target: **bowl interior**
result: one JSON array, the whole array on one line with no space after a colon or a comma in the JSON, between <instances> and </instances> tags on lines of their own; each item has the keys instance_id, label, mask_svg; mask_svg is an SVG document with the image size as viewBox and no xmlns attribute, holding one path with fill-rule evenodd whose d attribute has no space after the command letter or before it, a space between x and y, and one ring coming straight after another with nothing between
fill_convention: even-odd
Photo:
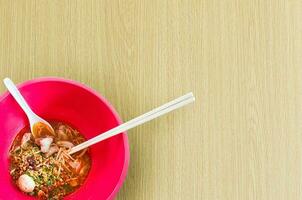
<instances>
[{"instance_id":1,"label":"bowl interior","mask_svg":"<svg viewBox=\"0 0 302 200\"><path fill-rule=\"evenodd\" d=\"M90 89L80 84L70 81L54 78L44 78L25 83L20 86L20 91L34 112L35 112L43 118L50 120L62 121L70 124L76 128L88 139L89 139L105 131L118 125L120 121L116 113L106 100L99 96ZM129 157L128 142L126 134L121 134L97 144L90 148L92 163L91 169L87 178L83 186L70 195L65 198L68 199L112 199L124 180L127 170ZM0 160L2 164L0 166L0 198L11 199L32 199L20 192L12 183L9 173L9 167L8 152L14 138L19 131L28 125L28 121L24 113L11 96L6 93L0 99L0 125L1 129L0 136Z\"/></svg>"}]
</instances>

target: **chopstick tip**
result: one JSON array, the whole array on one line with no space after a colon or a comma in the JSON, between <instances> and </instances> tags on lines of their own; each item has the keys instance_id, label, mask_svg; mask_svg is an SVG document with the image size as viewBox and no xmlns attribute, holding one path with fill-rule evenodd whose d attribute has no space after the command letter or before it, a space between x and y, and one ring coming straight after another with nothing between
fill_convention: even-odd
<instances>
[{"instance_id":1,"label":"chopstick tip","mask_svg":"<svg viewBox=\"0 0 302 200\"><path fill-rule=\"evenodd\" d=\"M188 95L190 95L193 99L195 102L195 97L193 93L194 92L189 92Z\"/></svg>"}]
</instances>

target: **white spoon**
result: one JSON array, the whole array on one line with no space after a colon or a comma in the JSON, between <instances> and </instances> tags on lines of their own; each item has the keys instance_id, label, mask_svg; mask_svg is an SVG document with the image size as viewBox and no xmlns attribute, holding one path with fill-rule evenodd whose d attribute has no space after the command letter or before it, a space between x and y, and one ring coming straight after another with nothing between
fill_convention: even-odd
<instances>
[{"instance_id":1,"label":"white spoon","mask_svg":"<svg viewBox=\"0 0 302 200\"><path fill-rule=\"evenodd\" d=\"M195 97L194 97L193 93L189 93L187 94L167 103L146 113L131 120L116 127L105 132L74 147L70 150L69 154L72 154L77 152L90 146L102 141L119 134L137 126L147 122L160 116L168 113L174 110L186 105L195 101Z\"/></svg>"},{"instance_id":2,"label":"white spoon","mask_svg":"<svg viewBox=\"0 0 302 200\"><path fill-rule=\"evenodd\" d=\"M34 137L38 138L49 135L52 136L54 135L54 131L50 124L45 120L40 117L36 114L34 113L21 94L13 82L13 81L6 77L3 81L6 87L10 93L14 98L23 110L29 119L31 131ZM40 129L40 131L36 130Z\"/></svg>"}]
</instances>

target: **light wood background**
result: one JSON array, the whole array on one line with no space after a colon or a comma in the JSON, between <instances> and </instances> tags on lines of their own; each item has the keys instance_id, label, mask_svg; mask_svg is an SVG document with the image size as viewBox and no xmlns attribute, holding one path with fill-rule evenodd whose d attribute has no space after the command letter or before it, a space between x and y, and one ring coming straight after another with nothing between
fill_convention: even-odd
<instances>
[{"instance_id":1,"label":"light wood background","mask_svg":"<svg viewBox=\"0 0 302 200\"><path fill-rule=\"evenodd\" d=\"M302 113L302 2L297 0L198 0L194 1L186 0L132 0L128 1L116 0L70 0L6 1L0 0L0 79L9 76L17 83L40 76L61 76L82 82L97 90L113 104L124 120L130 119L150 109L192 90L196 96L196 103L169 115L130 131L131 162L127 179L117 198L118 200L189 199L199 200L286 199L294 200L302 198L302 139L301 135ZM4 87L0 84L0 91L4 92Z\"/></svg>"}]
</instances>

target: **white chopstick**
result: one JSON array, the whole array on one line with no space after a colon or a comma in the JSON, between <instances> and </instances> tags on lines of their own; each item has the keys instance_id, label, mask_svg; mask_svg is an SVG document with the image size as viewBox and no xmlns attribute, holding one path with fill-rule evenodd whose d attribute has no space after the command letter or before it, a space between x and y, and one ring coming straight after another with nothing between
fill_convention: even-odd
<instances>
[{"instance_id":1,"label":"white chopstick","mask_svg":"<svg viewBox=\"0 0 302 200\"><path fill-rule=\"evenodd\" d=\"M193 93L189 93L187 94L167 103L146 113L135 118L118 126L103 133L99 135L72 148L69 154L71 154L75 153L92 145L102 141L109 138L126 131L137 126L147 122L160 116L186 105L195 101L195 97L194 97Z\"/></svg>"}]
</instances>

